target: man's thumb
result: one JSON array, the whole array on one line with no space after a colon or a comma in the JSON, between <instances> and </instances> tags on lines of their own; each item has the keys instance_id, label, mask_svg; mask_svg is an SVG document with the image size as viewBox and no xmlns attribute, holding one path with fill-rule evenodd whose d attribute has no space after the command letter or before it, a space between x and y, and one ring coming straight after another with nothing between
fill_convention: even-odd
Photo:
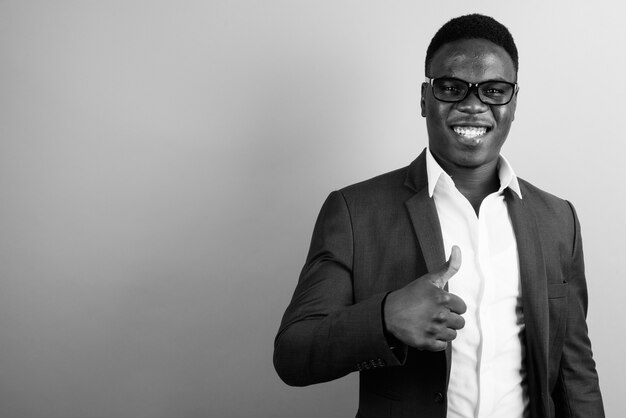
<instances>
[{"instance_id":1,"label":"man's thumb","mask_svg":"<svg viewBox=\"0 0 626 418\"><path fill-rule=\"evenodd\" d=\"M461 251L458 246L454 245L451 250L450 258L440 271L435 273L433 279L433 283L439 287L443 288L449 279L457 273L461 266L462 258Z\"/></svg>"}]
</instances>

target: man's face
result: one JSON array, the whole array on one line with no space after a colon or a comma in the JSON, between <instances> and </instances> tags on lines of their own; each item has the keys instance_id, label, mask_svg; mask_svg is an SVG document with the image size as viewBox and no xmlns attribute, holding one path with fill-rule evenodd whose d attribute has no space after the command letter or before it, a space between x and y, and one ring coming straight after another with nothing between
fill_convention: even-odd
<instances>
[{"instance_id":1,"label":"man's face","mask_svg":"<svg viewBox=\"0 0 626 418\"><path fill-rule=\"evenodd\" d=\"M516 106L517 92L507 105L488 105L481 102L476 94L476 90L472 89L463 101L454 103L443 102L436 99L429 84L425 82L422 86L421 113L426 119L430 151L444 166L452 164L460 167L477 168L497 162L501 148L505 141L514 117ZM481 39L468 39L445 44L435 54L431 62L429 76L433 78L450 77L461 79L473 83L478 83L488 80L497 80L511 82L516 82L516 74L512 59L503 48L489 41ZM480 128L487 128L485 133L475 137L476 132L482 132Z\"/></svg>"}]
</instances>

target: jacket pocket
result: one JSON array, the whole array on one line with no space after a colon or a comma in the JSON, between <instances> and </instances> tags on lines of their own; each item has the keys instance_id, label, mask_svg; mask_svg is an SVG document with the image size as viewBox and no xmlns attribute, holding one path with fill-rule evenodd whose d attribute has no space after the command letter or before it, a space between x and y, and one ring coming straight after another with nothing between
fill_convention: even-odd
<instances>
[{"instance_id":1,"label":"jacket pocket","mask_svg":"<svg viewBox=\"0 0 626 418\"><path fill-rule=\"evenodd\" d=\"M384 381L368 379L367 381L362 381L360 386L359 395L359 412L361 416L367 418L371 417L375 418L394 417L399 415L399 407L401 400L401 395L390 388L385 386ZM380 377L390 371L382 369L380 370L371 370L363 373L371 374L373 378L376 376Z\"/></svg>"},{"instance_id":2,"label":"jacket pocket","mask_svg":"<svg viewBox=\"0 0 626 418\"><path fill-rule=\"evenodd\" d=\"M549 347L550 351L556 350L560 351L562 346L565 332L567 313L567 283L557 283L555 284L548 284L549 323Z\"/></svg>"},{"instance_id":3,"label":"jacket pocket","mask_svg":"<svg viewBox=\"0 0 626 418\"><path fill-rule=\"evenodd\" d=\"M359 400L359 405L358 416L366 418L372 417L373 418L390 418L394 416L393 411L395 409L394 404L398 402L388 397L377 393L370 392L368 393L362 393Z\"/></svg>"},{"instance_id":4,"label":"jacket pocket","mask_svg":"<svg viewBox=\"0 0 626 418\"><path fill-rule=\"evenodd\" d=\"M558 373L565 336L568 311L567 294L568 296L568 286L565 281L564 283L554 283L548 284L549 325L549 387L552 388L555 384Z\"/></svg>"}]
</instances>

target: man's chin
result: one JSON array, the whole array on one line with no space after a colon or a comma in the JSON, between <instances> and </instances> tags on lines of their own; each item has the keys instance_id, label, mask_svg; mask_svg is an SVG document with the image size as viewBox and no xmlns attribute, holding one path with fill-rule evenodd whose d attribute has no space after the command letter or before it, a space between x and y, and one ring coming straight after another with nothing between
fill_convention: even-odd
<instances>
[{"instance_id":1,"label":"man's chin","mask_svg":"<svg viewBox=\"0 0 626 418\"><path fill-rule=\"evenodd\" d=\"M452 155L451 161L456 167L467 169L477 169L486 165L489 165L493 160L497 160L498 156L490 156L487 150L476 147L471 147L470 149L466 149L460 152L457 152Z\"/></svg>"}]
</instances>

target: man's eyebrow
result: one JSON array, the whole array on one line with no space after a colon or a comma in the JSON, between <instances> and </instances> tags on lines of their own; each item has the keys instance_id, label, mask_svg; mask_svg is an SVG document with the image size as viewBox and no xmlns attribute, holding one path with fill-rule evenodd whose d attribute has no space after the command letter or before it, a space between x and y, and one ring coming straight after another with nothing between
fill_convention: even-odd
<instances>
[{"instance_id":1,"label":"man's eyebrow","mask_svg":"<svg viewBox=\"0 0 626 418\"><path fill-rule=\"evenodd\" d=\"M511 82L516 83L516 81L511 81L503 77L495 77L488 80L500 81ZM487 79L486 81L488 81Z\"/></svg>"},{"instance_id":2,"label":"man's eyebrow","mask_svg":"<svg viewBox=\"0 0 626 418\"><path fill-rule=\"evenodd\" d=\"M453 75L449 75L443 74L445 75L441 75L434 77L429 77L434 79L437 78L441 79L442 78L449 78L456 79L472 83L472 84L479 83L483 83L489 81L501 81L511 83L517 83L517 78L515 77L514 81L508 80L507 78L500 76L498 76L477 81L463 79L463 78Z\"/></svg>"}]
</instances>

